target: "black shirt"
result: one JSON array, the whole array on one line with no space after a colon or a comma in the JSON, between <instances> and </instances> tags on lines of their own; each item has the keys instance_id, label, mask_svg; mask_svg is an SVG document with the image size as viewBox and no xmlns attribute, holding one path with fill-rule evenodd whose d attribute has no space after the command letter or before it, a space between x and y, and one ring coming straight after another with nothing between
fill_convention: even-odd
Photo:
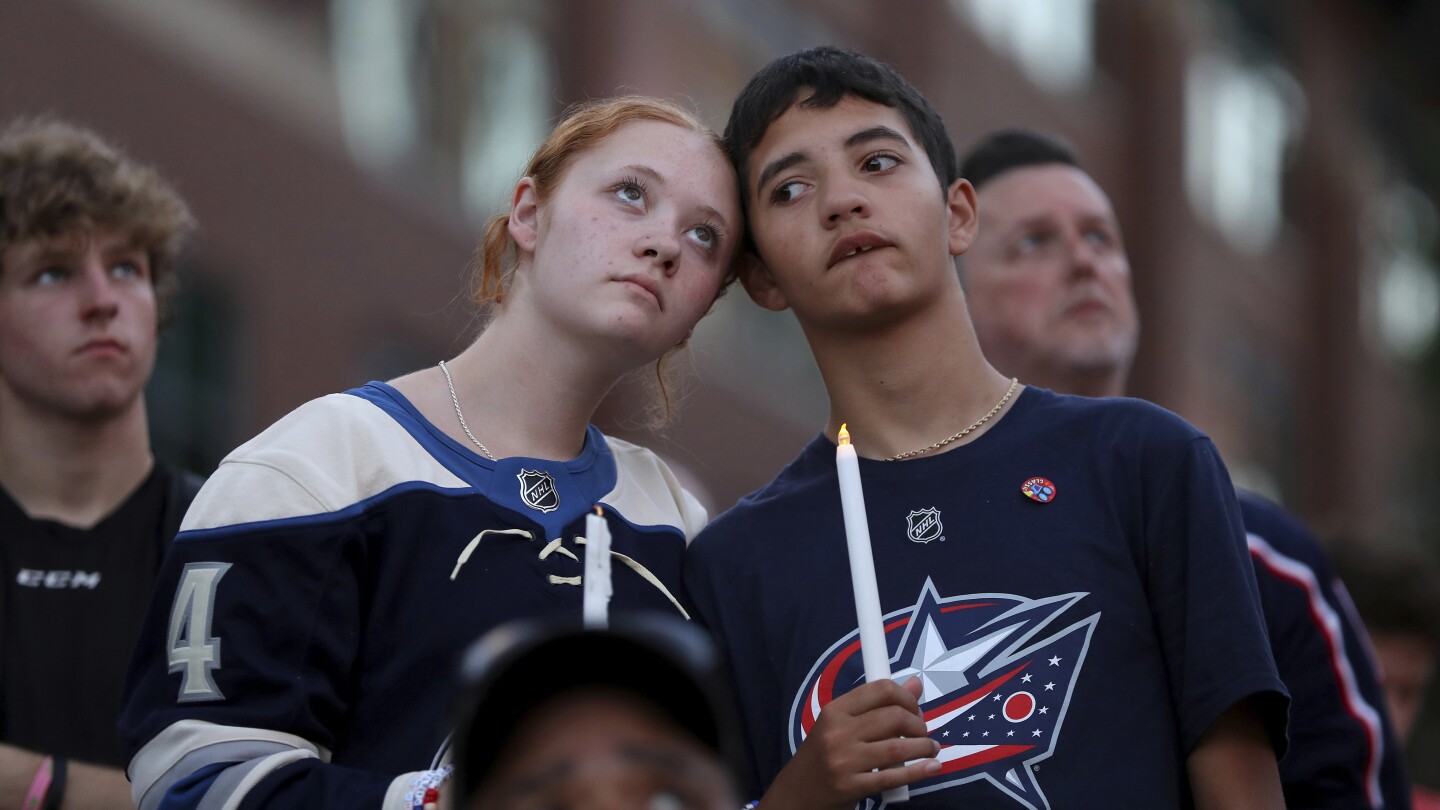
<instances>
[{"instance_id":1,"label":"black shirt","mask_svg":"<svg viewBox=\"0 0 1440 810\"><path fill-rule=\"evenodd\" d=\"M125 764L115 730L125 673L169 538L161 536L175 518L167 512L183 511L194 491L180 493L175 485L175 474L157 462L148 477L116 510L90 529L80 529L49 520L29 518L6 492L0 488L0 740L35 751L121 767Z\"/></svg>"}]
</instances>

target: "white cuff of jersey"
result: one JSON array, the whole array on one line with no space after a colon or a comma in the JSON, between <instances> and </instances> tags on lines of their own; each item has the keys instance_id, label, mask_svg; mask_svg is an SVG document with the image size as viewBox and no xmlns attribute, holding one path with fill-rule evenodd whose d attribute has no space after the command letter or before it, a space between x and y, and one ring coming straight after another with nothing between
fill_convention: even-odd
<instances>
[{"instance_id":1,"label":"white cuff of jersey","mask_svg":"<svg viewBox=\"0 0 1440 810\"><path fill-rule=\"evenodd\" d=\"M227 726L194 720L182 720L164 729L147 743L130 762L128 774L132 782L132 801L142 810L157 810L170 788L197 771L214 763L228 766L213 782L200 803L201 810L228 810L238 806L248 792L264 777L281 767L302 759L316 757L328 763L330 752L299 737L270 730Z\"/></svg>"},{"instance_id":2,"label":"white cuff of jersey","mask_svg":"<svg viewBox=\"0 0 1440 810\"><path fill-rule=\"evenodd\" d=\"M410 791L413 781L421 775L423 771L401 773L393 779L386 793L381 807L385 810L412 810L413 805L406 801L406 795Z\"/></svg>"}]
</instances>

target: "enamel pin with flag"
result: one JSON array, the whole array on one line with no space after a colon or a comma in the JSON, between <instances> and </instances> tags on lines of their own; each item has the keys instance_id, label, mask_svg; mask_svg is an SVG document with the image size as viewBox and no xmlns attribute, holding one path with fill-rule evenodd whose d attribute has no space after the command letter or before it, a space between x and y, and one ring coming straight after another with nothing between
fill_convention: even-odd
<instances>
[{"instance_id":1,"label":"enamel pin with flag","mask_svg":"<svg viewBox=\"0 0 1440 810\"><path fill-rule=\"evenodd\" d=\"M1024 482L1022 486L1022 492L1027 498L1042 503L1048 503L1054 500L1057 491L1054 483L1043 477L1032 477Z\"/></svg>"}]
</instances>

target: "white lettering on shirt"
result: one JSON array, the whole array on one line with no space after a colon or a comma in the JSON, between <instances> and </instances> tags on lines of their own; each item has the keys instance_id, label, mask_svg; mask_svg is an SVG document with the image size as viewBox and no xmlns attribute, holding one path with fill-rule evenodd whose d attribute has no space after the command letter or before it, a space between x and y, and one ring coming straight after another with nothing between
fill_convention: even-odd
<instances>
[{"instance_id":1,"label":"white lettering on shirt","mask_svg":"<svg viewBox=\"0 0 1440 810\"><path fill-rule=\"evenodd\" d=\"M57 589L75 589L82 588L93 590L99 586L102 576L101 572L89 572L77 570L61 570L45 571L21 568L16 575L16 582L23 587Z\"/></svg>"}]
</instances>

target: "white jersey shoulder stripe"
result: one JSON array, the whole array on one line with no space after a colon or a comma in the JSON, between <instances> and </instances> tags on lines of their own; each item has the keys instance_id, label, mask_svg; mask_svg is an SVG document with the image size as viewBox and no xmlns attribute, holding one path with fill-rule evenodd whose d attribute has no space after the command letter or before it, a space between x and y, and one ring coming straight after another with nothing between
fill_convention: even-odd
<instances>
[{"instance_id":1,"label":"white jersey shoulder stripe","mask_svg":"<svg viewBox=\"0 0 1440 810\"><path fill-rule=\"evenodd\" d=\"M638 526L661 526L678 527L684 532L687 544L708 522L708 512L693 495L682 486L669 466L652 451L621 439L606 435L606 442L615 460L617 475L615 487L603 500L613 506L631 523Z\"/></svg>"},{"instance_id":2,"label":"white jersey shoulder stripe","mask_svg":"<svg viewBox=\"0 0 1440 810\"><path fill-rule=\"evenodd\" d=\"M441 464L386 412L365 399L347 394L331 394L303 405L227 456L200 491L182 523L181 532L324 514L347 508L401 484L429 484L441 489L465 489L468 485Z\"/></svg>"}]
</instances>

